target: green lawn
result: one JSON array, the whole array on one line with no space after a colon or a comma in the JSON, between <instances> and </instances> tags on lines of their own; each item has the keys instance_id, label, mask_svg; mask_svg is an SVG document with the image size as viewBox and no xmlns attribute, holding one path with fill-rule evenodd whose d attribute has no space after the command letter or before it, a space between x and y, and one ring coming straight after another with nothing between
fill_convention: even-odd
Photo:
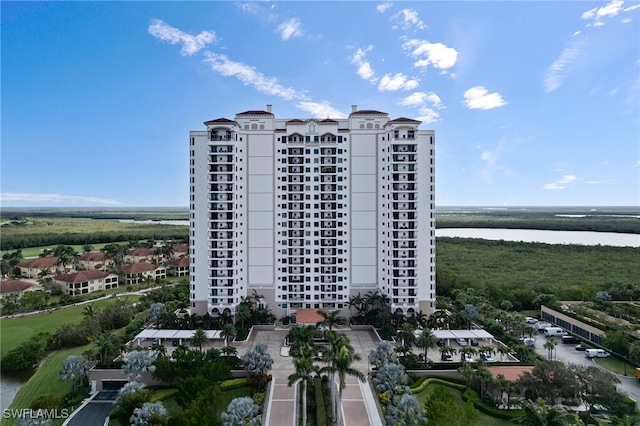
<instances>
[{"instance_id":1,"label":"green lawn","mask_svg":"<svg viewBox=\"0 0 640 426\"><path fill-rule=\"evenodd\" d=\"M453 410L460 410L467 403L463 401L461 392L456 389L436 383L433 383L426 386L426 388L421 392L415 395L418 400L419 404L423 407L428 398L435 388L439 387L445 390L449 394L454 396L455 405L450 408ZM481 412L478 412L478 416L475 422L469 424L469 426L502 426L513 425L513 423L503 419L492 417Z\"/></svg>"},{"instance_id":2,"label":"green lawn","mask_svg":"<svg viewBox=\"0 0 640 426\"><path fill-rule=\"evenodd\" d=\"M81 354L92 346L87 344L84 346L52 352L45 360L30 379L21 387L9 408L12 409L19 409L28 408L33 400L43 394L49 393L53 393L62 398L73 389L71 381L63 381L59 380L59 376L62 365L68 356ZM2 419L0 425L7 426L14 423L6 419Z\"/></svg>"},{"instance_id":3,"label":"green lawn","mask_svg":"<svg viewBox=\"0 0 640 426\"><path fill-rule=\"evenodd\" d=\"M5 353L15 347L24 342L34 335L41 332L48 332L53 333L64 324L77 324L81 322L83 318L82 311L86 305L80 305L72 307L56 310L50 313L44 313L0 320L0 345L1 353ZM110 298L88 303L99 309L112 304L117 300L122 300L130 302L137 300L141 296L133 295L128 295L115 298Z\"/></svg>"},{"instance_id":4,"label":"green lawn","mask_svg":"<svg viewBox=\"0 0 640 426\"><path fill-rule=\"evenodd\" d=\"M44 249L48 249L53 251L58 245L51 245L47 246L30 247L21 249L22 253L24 259L29 259L38 257L42 253ZM106 245L112 243L97 243L95 244L90 244L92 247L92 251L98 251ZM69 245L78 253L83 253L84 245ZM11 253L16 250L0 250L0 256L6 253ZM128 246L129 241L125 241L121 242L113 243Z\"/></svg>"},{"instance_id":5,"label":"green lawn","mask_svg":"<svg viewBox=\"0 0 640 426\"><path fill-rule=\"evenodd\" d=\"M630 377L635 377L635 366L624 362L624 361L615 357L611 357L609 358L602 358L596 359L596 362L609 370L614 373L624 375Z\"/></svg>"}]
</instances>

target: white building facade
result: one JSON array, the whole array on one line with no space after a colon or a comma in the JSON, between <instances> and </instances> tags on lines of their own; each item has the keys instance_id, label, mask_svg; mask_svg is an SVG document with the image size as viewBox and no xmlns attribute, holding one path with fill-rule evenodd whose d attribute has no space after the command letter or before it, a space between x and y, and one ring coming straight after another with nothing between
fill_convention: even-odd
<instances>
[{"instance_id":1,"label":"white building facade","mask_svg":"<svg viewBox=\"0 0 640 426\"><path fill-rule=\"evenodd\" d=\"M276 316L292 315L299 309L341 310L344 316L349 316L349 297L379 291L390 297L392 310L409 316L420 311L429 315L435 308L435 272L434 131L419 130L420 121L404 118L390 119L387 113L353 107L348 119L279 119L268 109L238 113L233 120L224 118L205 122L206 130L190 132L190 280L192 309L198 314L233 314L241 298L257 292Z\"/></svg>"}]
</instances>

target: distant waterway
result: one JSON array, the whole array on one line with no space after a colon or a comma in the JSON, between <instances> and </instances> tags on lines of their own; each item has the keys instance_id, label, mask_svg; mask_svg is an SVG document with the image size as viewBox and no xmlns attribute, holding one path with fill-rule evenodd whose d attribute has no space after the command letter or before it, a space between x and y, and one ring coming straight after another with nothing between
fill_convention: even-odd
<instances>
[{"instance_id":1,"label":"distant waterway","mask_svg":"<svg viewBox=\"0 0 640 426\"><path fill-rule=\"evenodd\" d=\"M36 370L29 370L27 371L12 373L3 372L0 376L0 410L4 410L9 407L22 385L28 381L35 371ZM20 407L24 409L28 407Z\"/></svg>"},{"instance_id":2,"label":"distant waterway","mask_svg":"<svg viewBox=\"0 0 640 426\"><path fill-rule=\"evenodd\" d=\"M119 222L124 223L150 224L168 225L185 226L189 226L190 224L188 220L142 220L124 219L120 219Z\"/></svg>"},{"instance_id":3,"label":"distant waterway","mask_svg":"<svg viewBox=\"0 0 640 426\"><path fill-rule=\"evenodd\" d=\"M575 231L536 230L520 229L476 228L443 228L441 229L436 229L436 237L453 237L511 241L518 242L527 242L553 244L586 245L595 245L625 247L640 247L640 234L609 233L605 232Z\"/></svg>"}]
</instances>

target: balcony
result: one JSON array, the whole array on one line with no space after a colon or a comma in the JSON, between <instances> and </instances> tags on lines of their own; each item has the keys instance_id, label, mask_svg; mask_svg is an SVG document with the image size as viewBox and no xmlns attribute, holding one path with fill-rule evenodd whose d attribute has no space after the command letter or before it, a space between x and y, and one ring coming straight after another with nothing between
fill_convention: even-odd
<instances>
[{"instance_id":1,"label":"balcony","mask_svg":"<svg viewBox=\"0 0 640 426\"><path fill-rule=\"evenodd\" d=\"M291 192L302 192L304 191L304 187L303 185L299 185L295 184L297 185L288 185L288 191Z\"/></svg>"},{"instance_id":2,"label":"balcony","mask_svg":"<svg viewBox=\"0 0 640 426\"><path fill-rule=\"evenodd\" d=\"M336 182L337 180L336 176L328 175L324 175L320 177L320 181L323 183L328 182Z\"/></svg>"},{"instance_id":3,"label":"balcony","mask_svg":"<svg viewBox=\"0 0 640 426\"><path fill-rule=\"evenodd\" d=\"M304 204L302 203L288 203L288 205L287 206L289 210L304 210Z\"/></svg>"},{"instance_id":4,"label":"balcony","mask_svg":"<svg viewBox=\"0 0 640 426\"><path fill-rule=\"evenodd\" d=\"M392 152L397 153L417 152L417 148L415 144L407 144L405 145L401 144L397 144L392 146Z\"/></svg>"},{"instance_id":5,"label":"balcony","mask_svg":"<svg viewBox=\"0 0 640 426\"><path fill-rule=\"evenodd\" d=\"M304 164L304 157L290 157L287 159L287 163L289 164L296 165L300 165Z\"/></svg>"},{"instance_id":6,"label":"balcony","mask_svg":"<svg viewBox=\"0 0 640 426\"><path fill-rule=\"evenodd\" d=\"M303 229L304 227L304 222L300 221L289 221L288 226L288 228L299 229ZM301 214L299 215L301 216ZM303 217L299 217L301 218ZM290 214L291 216L291 213Z\"/></svg>"},{"instance_id":7,"label":"balcony","mask_svg":"<svg viewBox=\"0 0 640 426\"><path fill-rule=\"evenodd\" d=\"M320 154L323 155L336 155L337 152L335 148L323 148L320 150ZM335 137L333 137L331 142L335 142ZM322 137L322 141L324 142L325 137Z\"/></svg>"},{"instance_id":8,"label":"balcony","mask_svg":"<svg viewBox=\"0 0 640 426\"><path fill-rule=\"evenodd\" d=\"M232 182L233 180L233 176L229 174L211 174L209 180L212 182Z\"/></svg>"},{"instance_id":9,"label":"balcony","mask_svg":"<svg viewBox=\"0 0 640 426\"><path fill-rule=\"evenodd\" d=\"M211 184L210 187L210 191L213 192L219 192L232 191L233 189L233 184Z\"/></svg>"},{"instance_id":10,"label":"balcony","mask_svg":"<svg viewBox=\"0 0 640 426\"><path fill-rule=\"evenodd\" d=\"M289 166L288 168L288 172L291 174L302 174L304 170L304 168L300 166Z\"/></svg>"},{"instance_id":11,"label":"balcony","mask_svg":"<svg viewBox=\"0 0 640 426\"><path fill-rule=\"evenodd\" d=\"M400 172L414 172L418 170L418 166L415 164L404 164L400 165L398 164L394 164L393 167L393 171Z\"/></svg>"},{"instance_id":12,"label":"balcony","mask_svg":"<svg viewBox=\"0 0 640 426\"><path fill-rule=\"evenodd\" d=\"M231 155L211 155L210 158L210 162L217 163L233 163L233 156Z\"/></svg>"},{"instance_id":13,"label":"balcony","mask_svg":"<svg viewBox=\"0 0 640 426\"><path fill-rule=\"evenodd\" d=\"M210 148L210 152L213 153L229 153L233 152L233 147L231 146L211 146Z\"/></svg>"}]
</instances>

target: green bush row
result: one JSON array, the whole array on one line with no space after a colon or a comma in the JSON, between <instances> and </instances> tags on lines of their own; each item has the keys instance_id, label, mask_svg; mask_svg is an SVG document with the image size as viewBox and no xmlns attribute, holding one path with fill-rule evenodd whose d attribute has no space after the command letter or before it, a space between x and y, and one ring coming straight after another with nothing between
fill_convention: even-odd
<instances>
[{"instance_id":1,"label":"green bush row","mask_svg":"<svg viewBox=\"0 0 640 426\"><path fill-rule=\"evenodd\" d=\"M230 390L240 388L246 386L248 386L249 377L243 377L245 378L240 378L228 380L221 382L220 387L222 391Z\"/></svg>"},{"instance_id":2,"label":"green bush row","mask_svg":"<svg viewBox=\"0 0 640 426\"><path fill-rule=\"evenodd\" d=\"M416 394L421 392L430 384L438 384L454 388L454 389L463 390L467 387L463 384L457 383L451 381L433 377L429 378L425 376L421 377L411 389L412 393Z\"/></svg>"},{"instance_id":3,"label":"green bush row","mask_svg":"<svg viewBox=\"0 0 640 426\"><path fill-rule=\"evenodd\" d=\"M465 402L468 401L472 402L475 408L484 413L493 417L509 420L514 418L521 417L523 414L522 410L502 410L496 407L490 406L484 403L481 399L479 395L476 391L471 389L466 389L463 394L462 397Z\"/></svg>"},{"instance_id":4,"label":"green bush row","mask_svg":"<svg viewBox=\"0 0 640 426\"><path fill-rule=\"evenodd\" d=\"M326 413L324 397L322 390L322 383L321 379L317 378L314 380L315 390L316 414L316 426L327 426L327 413ZM307 409L304 406L303 409Z\"/></svg>"}]
</instances>

